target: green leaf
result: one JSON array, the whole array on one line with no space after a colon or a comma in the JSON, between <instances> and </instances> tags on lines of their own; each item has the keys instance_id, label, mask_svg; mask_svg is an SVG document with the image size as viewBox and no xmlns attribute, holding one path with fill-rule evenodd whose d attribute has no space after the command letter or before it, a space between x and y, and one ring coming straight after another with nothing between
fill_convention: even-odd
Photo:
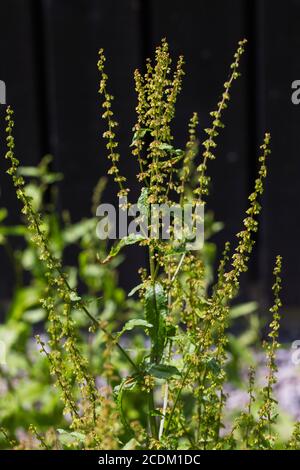
<instances>
[{"instance_id":1,"label":"green leaf","mask_svg":"<svg viewBox=\"0 0 300 470\"><path fill-rule=\"evenodd\" d=\"M230 318L233 319L243 316L245 316L255 312L257 310L258 306L257 302L253 301L252 302L248 302L235 306L230 309Z\"/></svg>"},{"instance_id":2,"label":"green leaf","mask_svg":"<svg viewBox=\"0 0 300 470\"><path fill-rule=\"evenodd\" d=\"M171 145L167 143L160 143L160 145L158 147L159 151L160 150L166 151L172 154L176 155L176 157L181 157L186 153L181 149L176 149ZM176 163L178 160L178 158L175 158L174 162Z\"/></svg>"},{"instance_id":3,"label":"green leaf","mask_svg":"<svg viewBox=\"0 0 300 470\"><path fill-rule=\"evenodd\" d=\"M167 313L167 296L162 286L158 281L154 285L150 284L147 288L145 294L145 301L144 305L145 311L145 315L147 322L151 323L153 326L149 333L152 341L153 349L153 353L157 362L159 362L163 353L167 338L167 331L165 318Z\"/></svg>"},{"instance_id":4,"label":"green leaf","mask_svg":"<svg viewBox=\"0 0 300 470\"><path fill-rule=\"evenodd\" d=\"M175 376L180 376L181 374L178 369L174 366L165 364L152 364L148 370L149 374L157 378L161 379L165 379L165 380Z\"/></svg>"},{"instance_id":5,"label":"green leaf","mask_svg":"<svg viewBox=\"0 0 300 470\"><path fill-rule=\"evenodd\" d=\"M152 328L154 326L145 320L141 319L133 319L131 320L130 320L126 323L121 331L117 335L117 337L119 337L127 331L129 331L136 327L148 328Z\"/></svg>"},{"instance_id":6,"label":"green leaf","mask_svg":"<svg viewBox=\"0 0 300 470\"><path fill-rule=\"evenodd\" d=\"M172 240L172 242L166 249L166 253L169 257L170 256L177 254L182 254L187 252L186 242L185 238L184 240L177 241L179 240Z\"/></svg>"},{"instance_id":7,"label":"green leaf","mask_svg":"<svg viewBox=\"0 0 300 470\"><path fill-rule=\"evenodd\" d=\"M122 238L116 245L112 247L109 254L102 263L102 264L106 264L108 262L119 253L120 250L125 246L134 244L140 242L140 241L145 239L145 237L140 234L131 234L126 237Z\"/></svg>"},{"instance_id":8,"label":"green leaf","mask_svg":"<svg viewBox=\"0 0 300 470\"><path fill-rule=\"evenodd\" d=\"M18 321L10 320L4 324L0 325L0 340L5 344L7 356L10 354L10 350L14 348L20 351L23 350L29 337L30 332L30 328L28 324Z\"/></svg>"},{"instance_id":9,"label":"green leaf","mask_svg":"<svg viewBox=\"0 0 300 470\"><path fill-rule=\"evenodd\" d=\"M0 208L0 222L1 222L7 217L8 213L7 209L5 208Z\"/></svg>"},{"instance_id":10,"label":"green leaf","mask_svg":"<svg viewBox=\"0 0 300 470\"><path fill-rule=\"evenodd\" d=\"M130 147L132 147L134 146L136 141L142 139L146 134L146 133L150 131L150 129L146 128L142 128L140 129L139 129L134 133L132 141L130 145Z\"/></svg>"},{"instance_id":11,"label":"green leaf","mask_svg":"<svg viewBox=\"0 0 300 470\"><path fill-rule=\"evenodd\" d=\"M131 297L132 296L139 290L143 287L143 283L140 284L136 286L128 293L128 297Z\"/></svg>"},{"instance_id":12,"label":"green leaf","mask_svg":"<svg viewBox=\"0 0 300 470\"><path fill-rule=\"evenodd\" d=\"M51 173L43 175L42 174L41 178L43 182L44 183L48 185L58 182L63 180L64 177L62 173Z\"/></svg>"},{"instance_id":13,"label":"green leaf","mask_svg":"<svg viewBox=\"0 0 300 470\"><path fill-rule=\"evenodd\" d=\"M157 326L156 324L157 318L157 314L165 315L167 311L167 297L163 287L159 281L154 284L149 284L146 289L145 296L145 309L146 319L155 326Z\"/></svg>"},{"instance_id":14,"label":"green leaf","mask_svg":"<svg viewBox=\"0 0 300 470\"><path fill-rule=\"evenodd\" d=\"M39 166L34 167L30 166L19 166L18 169L18 174L28 177L40 177L41 173L41 168L40 170Z\"/></svg>"},{"instance_id":15,"label":"green leaf","mask_svg":"<svg viewBox=\"0 0 300 470\"><path fill-rule=\"evenodd\" d=\"M174 152L175 150L173 146L169 144L165 143L160 143L158 147L158 149L168 151Z\"/></svg>"},{"instance_id":16,"label":"green leaf","mask_svg":"<svg viewBox=\"0 0 300 470\"><path fill-rule=\"evenodd\" d=\"M17 226L1 226L0 229L0 234L4 236L23 236L25 235L27 230L25 226L19 225L15 225Z\"/></svg>"},{"instance_id":17,"label":"green leaf","mask_svg":"<svg viewBox=\"0 0 300 470\"><path fill-rule=\"evenodd\" d=\"M214 357L209 357L206 362L205 364L206 364L207 369L211 370L214 374L218 374L219 373L221 369L220 364Z\"/></svg>"},{"instance_id":18,"label":"green leaf","mask_svg":"<svg viewBox=\"0 0 300 470\"><path fill-rule=\"evenodd\" d=\"M25 312L40 305L40 299L43 292L39 286L29 286L20 288L15 291L14 297L9 310L9 318L16 320L20 320Z\"/></svg>"},{"instance_id":19,"label":"green leaf","mask_svg":"<svg viewBox=\"0 0 300 470\"><path fill-rule=\"evenodd\" d=\"M87 233L91 233L95 230L96 224L95 219L91 218L93 219L84 219L81 221L77 223L70 225L64 230L63 234L63 238L64 242L68 244L72 244L77 242L83 238Z\"/></svg>"},{"instance_id":20,"label":"green leaf","mask_svg":"<svg viewBox=\"0 0 300 470\"><path fill-rule=\"evenodd\" d=\"M57 431L60 435L60 440L63 445L69 446L73 444L76 444L77 442L84 443L85 439L85 435L81 433L75 431L73 432L69 432L63 429L57 429Z\"/></svg>"},{"instance_id":21,"label":"green leaf","mask_svg":"<svg viewBox=\"0 0 300 470\"><path fill-rule=\"evenodd\" d=\"M35 309L31 309L26 311L23 315L23 319L29 323L37 323L45 319L46 313L47 312L43 309L41 308L37 308Z\"/></svg>"},{"instance_id":22,"label":"green leaf","mask_svg":"<svg viewBox=\"0 0 300 470\"><path fill-rule=\"evenodd\" d=\"M176 326L171 324L167 324L166 327L166 334L168 338L174 338L176 334L177 330Z\"/></svg>"},{"instance_id":23,"label":"green leaf","mask_svg":"<svg viewBox=\"0 0 300 470\"><path fill-rule=\"evenodd\" d=\"M25 191L27 196L31 198L31 203L33 206L34 210L39 210L41 207L42 203L43 193L40 186L34 183L30 183L25 186Z\"/></svg>"},{"instance_id":24,"label":"green leaf","mask_svg":"<svg viewBox=\"0 0 300 470\"><path fill-rule=\"evenodd\" d=\"M148 199L149 194L148 189L149 188L144 187L141 189L141 193L138 199L137 204L138 209L140 212L142 216L146 218L146 221L148 218L149 211L150 209Z\"/></svg>"},{"instance_id":25,"label":"green leaf","mask_svg":"<svg viewBox=\"0 0 300 470\"><path fill-rule=\"evenodd\" d=\"M122 422L126 429L128 429L131 431L129 424L126 419L123 408L122 404L123 402L123 396L125 391L129 391L133 389L134 389L137 384L136 380L131 377L127 377L122 380L121 384L115 387L114 388L113 392L116 402L118 410L119 411Z\"/></svg>"},{"instance_id":26,"label":"green leaf","mask_svg":"<svg viewBox=\"0 0 300 470\"><path fill-rule=\"evenodd\" d=\"M49 172L48 166L52 159L53 158L46 158L41 161L39 165L34 167L30 166L20 166L18 169L18 174L27 177L32 178L36 178L40 179L43 183L47 184L51 184L55 182L61 181L63 179L63 175L60 173L55 173Z\"/></svg>"}]
</instances>

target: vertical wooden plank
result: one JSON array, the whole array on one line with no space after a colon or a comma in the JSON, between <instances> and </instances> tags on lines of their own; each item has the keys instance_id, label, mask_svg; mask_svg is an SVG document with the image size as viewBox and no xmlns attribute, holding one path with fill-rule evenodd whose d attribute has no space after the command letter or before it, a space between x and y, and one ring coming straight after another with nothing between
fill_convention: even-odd
<instances>
[{"instance_id":1,"label":"vertical wooden plank","mask_svg":"<svg viewBox=\"0 0 300 470\"><path fill-rule=\"evenodd\" d=\"M0 78L5 81L7 92L7 103L12 105L15 110L16 129L15 129L16 143L18 147L18 152L25 164L35 163L40 156L40 147L38 126L36 66L37 67L34 47L33 42L33 32L31 2L24 0L12 0L9 2L5 2L1 5L0 60ZM1 110L2 117L5 110L2 105Z\"/></svg>"},{"instance_id":2,"label":"vertical wooden plank","mask_svg":"<svg viewBox=\"0 0 300 470\"><path fill-rule=\"evenodd\" d=\"M184 54L186 62L186 75L181 96L178 102L178 109L174 130L176 137L176 145L181 146L186 138L187 122L193 111L199 112L201 130L200 139L204 141L205 135L203 129L210 125L211 119L209 112L215 109L223 88L223 84L227 79L229 69L238 41L247 36L248 29L246 21L246 2L239 0L227 0L222 2L215 0L206 0L199 2L183 2L179 0L150 0L153 18L152 31L154 44L158 43L162 37L166 37L174 55ZM242 77L234 84L228 109L224 113L223 121L226 126L218 137L217 160L210 163L208 171L212 179L211 193L207 206L215 211L215 219L225 222L225 228L216 239L221 249L226 240L232 240L241 227L245 207L247 203L248 183L248 169L249 159L255 159L255 155L250 155L248 124L249 102L247 96L248 88L249 54L248 49L241 63Z\"/></svg>"},{"instance_id":3,"label":"vertical wooden plank","mask_svg":"<svg viewBox=\"0 0 300 470\"><path fill-rule=\"evenodd\" d=\"M264 0L265 62L264 71L266 79L266 113L267 125L272 135L272 153L269 163L269 175L265 199L263 245L261 263L261 273L264 291L269 293L272 282L271 270L275 255L279 253L283 255L284 268L283 277L283 295L285 305L295 308L299 305L300 299L299 281L300 269L300 256L298 247L300 237L299 210L300 188L299 184L300 166L299 152L300 144L300 107L291 103L291 84L293 80L300 79L300 65L298 54L300 43L299 31L300 9L300 0L291 0L285 3ZM300 333L299 322L297 328L298 339Z\"/></svg>"},{"instance_id":4,"label":"vertical wooden plank","mask_svg":"<svg viewBox=\"0 0 300 470\"><path fill-rule=\"evenodd\" d=\"M98 51L101 46L105 49L110 93L115 94L114 107L116 118L120 124L118 131L118 138L120 142L121 169L129 178L129 184L136 187L132 197L136 197L138 190L134 176L136 172L136 162L130 154L131 130L134 123L134 116L136 101L134 89L133 72L139 62L140 54L139 3L133 0L101 2L97 0L43 0L43 13L45 25L46 65L50 136L50 145L55 157L56 168L64 173L65 179L61 186L62 207L70 209L74 221L90 215L92 191L99 177L105 175L109 166L107 161L105 143L101 136L106 127L101 118L102 110L98 93L99 83L99 74L97 69ZM131 259L133 274L144 261L144 254L140 249ZM118 191L113 181L109 179L109 186L104 198L106 202L117 202L113 195ZM129 279L125 272L122 277L130 288L136 276Z\"/></svg>"},{"instance_id":5,"label":"vertical wooden plank","mask_svg":"<svg viewBox=\"0 0 300 470\"><path fill-rule=\"evenodd\" d=\"M134 117L135 100L132 75L138 60L138 39L137 14L132 1L123 1L99 2L95 0L79 0L75 2L70 0L45 0L43 3L46 31L47 74L49 78L48 105L50 110L51 144L59 169L65 173L65 180L62 189L64 207L71 207L76 218L88 215L90 206L90 196L94 185L99 177L105 174L108 167L105 156L105 147L101 136L104 126L101 121L102 110L98 93L99 77L97 67L97 55L99 47L104 47L107 57L107 67L109 75L109 88L115 96L114 104L116 116L120 122L119 135L123 154L121 164L126 172L131 170L128 158L129 152L127 146L130 140L130 133Z\"/></svg>"},{"instance_id":6,"label":"vertical wooden plank","mask_svg":"<svg viewBox=\"0 0 300 470\"><path fill-rule=\"evenodd\" d=\"M36 70L35 57L32 39L31 2L14 0L1 6L0 60L0 76L6 85L6 101L15 109L15 129L16 151L23 164L33 164L38 161L40 149L36 86ZM5 164L2 160L0 176L1 192L1 205L9 205L12 220L16 220L18 216L18 205L11 186L11 182L5 172ZM1 155L5 154L5 106L1 105Z\"/></svg>"},{"instance_id":7,"label":"vertical wooden plank","mask_svg":"<svg viewBox=\"0 0 300 470\"><path fill-rule=\"evenodd\" d=\"M10 0L10 2L1 2L0 31L0 79L6 83L6 101L15 109L15 123L16 152L23 165L36 164L40 156L41 149L37 94L37 65L33 39L32 6L31 1L23 0ZM0 129L0 146L1 160L0 183L0 207L6 207L9 211L9 222L14 223L19 220L19 204L16 198L10 179L6 173L7 164L4 160L5 149L5 105L0 105L0 118L1 122ZM7 257L1 246L0 253L0 266L1 272L0 295L2 299L10 295L12 283L11 271Z\"/></svg>"}]
</instances>

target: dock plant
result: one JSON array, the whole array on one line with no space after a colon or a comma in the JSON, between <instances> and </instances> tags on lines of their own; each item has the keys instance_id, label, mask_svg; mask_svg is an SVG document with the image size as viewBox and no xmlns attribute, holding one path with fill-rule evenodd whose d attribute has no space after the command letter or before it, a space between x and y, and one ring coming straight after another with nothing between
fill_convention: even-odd
<instances>
[{"instance_id":1,"label":"dock plant","mask_svg":"<svg viewBox=\"0 0 300 470\"><path fill-rule=\"evenodd\" d=\"M274 272L274 304L271 308L270 332L265 343L267 373L265 386L257 393L254 368L249 371L249 405L234 419L229 418L226 409L230 334L232 303L239 293L241 276L247 271L258 228L270 149L271 134L266 133L259 149L258 172L248 202L248 207L235 240L227 242L220 257L218 270L212 280L208 238L211 226L206 206L211 184L208 169L217 156L217 143L224 126L223 121L230 98L231 89L240 75L239 68L247 40L239 42L218 102L211 114L211 125L203 130L197 112L192 112L187 127L186 143L177 148L171 125L176 117L176 103L184 81L184 60L182 56L173 64L167 41L163 39L156 49L154 60L147 60L144 73L135 70L136 114L129 156L119 154L117 136L118 126L113 109L113 100L105 67L106 59L102 48L99 52L98 68L100 76L100 112L106 127L103 136L110 165L109 173L116 184L119 196L128 202L118 210L127 210L133 203L126 175L122 174L120 160L127 158L127 166L136 165L136 182L140 195L138 199L139 216L148 222L154 204L203 206L205 215L205 238L203 246L197 250L190 250L187 238L176 241L171 227L169 241L144 234L129 234L116 242L107 253L99 250L94 228L81 259L100 269L113 270L115 260L128 244L147 252L147 265L140 267L140 283L127 295L133 299L128 313L122 317L122 309L116 310L113 317L104 312L97 288L83 294L64 265L61 253L53 248L43 214L36 209L26 187L15 151L13 109L8 106L6 117L8 173L11 177L22 212L27 221L27 230L38 257L43 266L46 285L41 305L46 314L47 334L36 338L41 352L45 357L64 406L64 429L50 428L45 432L36 426L31 426L32 445L44 448L111 449L256 449L299 448L299 427L297 423L289 443L285 444L276 433L278 409L273 390L276 382L276 355L280 317L281 257L276 258ZM95 367L95 357L99 357L101 367ZM92 344L92 355L87 345Z\"/></svg>"}]
</instances>

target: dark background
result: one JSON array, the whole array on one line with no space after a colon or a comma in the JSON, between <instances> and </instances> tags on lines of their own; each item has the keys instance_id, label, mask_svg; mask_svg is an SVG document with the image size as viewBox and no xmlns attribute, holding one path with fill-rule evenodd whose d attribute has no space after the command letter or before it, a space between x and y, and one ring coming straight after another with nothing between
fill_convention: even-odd
<instances>
[{"instance_id":1,"label":"dark background","mask_svg":"<svg viewBox=\"0 0 300 470\"><path fill-rule=\"evenodd\" d=\"M179 99L175 131L177 146L183 145L189 117L193 111L198 111L202 129L209 124L209 111L215 109L238 40L246 37L249 43L242 61L242 77L234 84L231 103L224 117L226 126L219 140L217 159L209 168L213 183L209 205L214 208L215 218L225 223L225 228L216 240L220 247L240 229L248 194L252 187L257 167L258 147L266 130L272 133L272 152L256 250L243 286L243 298L255 298L266 304L270 298L273 262L277 252L284 257L284 286L283 295L288 323L285 327L293 332L300 331L300 322L297 317L300 303L300 226L299 217L300 187L299 183L300 169L300 107L291 103L291 82L300 78L300 0L294 0L5 0L0 0L0 79L5 81L7 89L7 102L15 108L17 154L25 165L37 163L45 153L54 154L54 168L66 174L61 189L60 208L69 208L74 220L90 216L91 192L98 179L108 168L104 143L101 138L103 127L98 89L99 78L96 65L98 48L105 47L110 89L115 96L115 111L120 124L118 136L121 143L122 166L133 186L136 167L128 149L134 117L135 98L133 78L134 68L142 66L162 37L166 37L174 54L185 54L186 74L183 91ZM0 176L1 193L0 207L9 207L11 220L17 220L19 210L9 179L5 174L2 162ZM128 250L130 266L121 272L121 283L128 288L136 284L134 275L128 276L128 268L132 273L143 261L143 253L132 248ZM9 293L10 281L4 254L0 253L0 280L1 298ZM3 135L5 106L1 106L1 155L5 152ZM112 183L105 199L112 198Z\"/></svg>"}]
</instances>

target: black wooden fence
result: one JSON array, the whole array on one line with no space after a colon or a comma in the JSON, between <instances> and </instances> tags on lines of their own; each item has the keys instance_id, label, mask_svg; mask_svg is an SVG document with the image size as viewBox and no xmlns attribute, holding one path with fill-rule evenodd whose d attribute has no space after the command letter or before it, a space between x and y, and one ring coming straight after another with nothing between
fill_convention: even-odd
<instances>
[{"instance_id":1,"label":"black wooden fence","mask_svg":"<svg viewBox=\"0 0 300 470\"><path fill-rule=\"evenodd\" d=\"M135 100L132 74L135 68L141 66L162 37L167 37L174 54L184 53L186 61L186 75L183 91L179 101L175 128L178 145L184 141L188 119L192 111L198 111L202 128L209 123L209 111L214 108L227 74L228 67L238 40L247 36L249 43L242 67L243 76L234 86L230 108L226 113L225 121L227 125L220 140L218 160L210 166L213 184L210 204L218 220L224 221L225 228L218 238L221 247L224 239L231 239L240 228L248 194L255 176L258 147L266 129L272 133L272 156L269 163L269 175L255 257L245 284L245 292L267 300L270 292L272 264L278 251L284 258L284 300L290 307L297 308L300 303L300 227L298 209L300 198L300 107L291 103L291 82L300 78L300 0L21 0L0 0L0 79L5 81L7 88L7 101L15 107L17 150L24 164L36 164L45 153L53 153L55 168L65 173L60 206L70 208L75 219L89 215L91 189L107 168L104 145L101 139L102 127L98 95L97 50L104 46L107 55L111 90L116 95L115 108L120 124L120 136L123 166L133 183L135 168L132 160L127 159L131 128L134 121ZM17 203L7 178L1 170L1 206L8 206L12 215L17 212ZM1 291L7 289L7 275L1 267ZM136 254L132 263L134 269L141 261L142 254ZM1 155L5 151L1 142ZM5 258L1 255L2 267Z\"/></svg>"}]
</instances>

